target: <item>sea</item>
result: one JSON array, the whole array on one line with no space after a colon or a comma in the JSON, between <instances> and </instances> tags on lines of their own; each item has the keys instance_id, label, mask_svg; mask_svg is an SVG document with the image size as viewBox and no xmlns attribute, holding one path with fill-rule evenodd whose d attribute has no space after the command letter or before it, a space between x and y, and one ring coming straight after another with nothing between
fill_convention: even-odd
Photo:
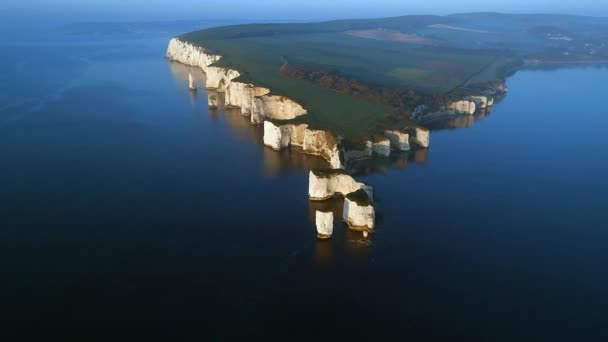
<instances>
[{"instance_id":1,"label":"sea","mask_svg":"<svg viewBox=\"0 0 608 342\"><path fill-rule=\"evenodd\" d=\"M66 25L4 33L0 52L0 300L6 328L27 327L18 334L39 333L46 340L115 338L128 328L141 338L160 328L169 334L166 340L224 340L250 337L364 339L428 341L596 341L608 339L608 126L606 91L608 69L594 66L522 70L508 78L509 94L487 113L445 121L432 132L430 149L361 165L355 178L375 187L377 227L367 238L340 222L342 200L313 203L307 197L309 169L325 165L321 159L292 151L276 152L262 145L262 128L253 126L237 111L221 108L209 110L205 88L193 94L188 89L188 73L203 80L200 70L167 61L164 56L170 37L218 22L196 22ZM333 237L325 242L317 239L313 213L321 208L337 213Z\"/></svg>"}]
</instances>

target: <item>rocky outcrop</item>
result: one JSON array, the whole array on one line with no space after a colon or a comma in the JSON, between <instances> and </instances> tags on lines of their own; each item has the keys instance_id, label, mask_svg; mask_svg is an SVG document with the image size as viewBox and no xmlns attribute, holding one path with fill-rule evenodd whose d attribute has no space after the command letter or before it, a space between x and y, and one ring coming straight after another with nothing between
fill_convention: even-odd
<instances>
[{"instance_id":1,"label":"rocky outcrop","mask_svg":"<svg viewBox=\"0 0 608 342\"><path fill-rule=\"evenodd\" d=\"M315 130L307 129L306 128L302 147L304 152L307 153L320 156L327 160L333 170L343 168L338 142L334 135L330 132L322 130Z\"/></svg>"},{"instance_id":2,"label":"rocky outcrop","mask_svg":"<svg viewBox=\"0 0 608 342\"><path fill-rule=\"evenodd\" d=\"M374 140L372 149L374 153L375 154L383 157L387 157L390 156L391 146L390 141L388 138L382 137L376 137Z\"/></svg>"},{"instance_id":3,"label":"rocky outcrop","mask_svg":"<svg viewBox=\"0 0 608 342\"><path fill-rule=\"evenodd\" d=\"M371 230L375 228L375 210L367 194L364 190L358 190L358 191L348 194L345 199L343 210L343 220L348 224L351 229L364 230Z\"/></svg>"},{"instance_id":4,"label":"rocky outcrop","mask_svg":"<svg viewBox=\"0 0 608 342\"><path fill-rule=\"evenodd\" d=\"M333 212L316 211L315 216L315 221L317 229L317 233L318 238L323 239L327 239L331 237L333 233L333 218L334 220Z\"/></svg>"},{"instance_id":5,"label":"rocky outcrop","mask_svg":"<svg viewBox=\"0 0 608 342\"><path fill-rule=\"evenodd\" d=\"M269 147L278 150L293 146L301 147L304 152L308 154L319 155L327 161L332 169L339 169L343 167L337 140L330 132L319 130L310 130L306 124L288 124L282 125L276 124L270 121L264 121L264 144Z\"/></svg>"},{"instance_id":6,"label":"rocky outcrop","mask_svg":"<svg viewBox=\"0 0 608 342\"><path fill-rule=\"evenodd\" d=\"M206 88L215 89L219 92L225 92L231 84L233 79L235 79L241 75L238 71L231 69L212 66L209 66L204 70L206 74Z\"/></svg>"},{"instance_id":7,"label":"rocky outcrop","mask_svg":"<svg viewBox=\"0 0 608 342\"><path fill-rule=\"evenodd\" d=\"M474 114L476 110L476 106L475 102L466 100L463 100L459 101L453 102L448 106L448 110L457 114L466 114L470 115Z\"/></svg>"},{"instance_id":8,"label":"rocky outcrop","mask_svg":"<svg viewBox=\"0 0 608 342\"><path fill-rule=\"evenodd\" d=\"M422 148L427 148L429 147L430 139L430 133L428 129L416 126L417 127L409 127L410 135L409 133L410 139L410 143L414 144Z\"/></svg>"},{"instance_id":9,"label":"rocky outcrop","mask_svg":"<svg viewBox=\"0 0 608 342\"><path fill-rule=\"evenodd\" d=\"M254 97L251 116L252 123L261 123L266 119L286 120L290 120L302 115L306 115L307 111L299 104L283 96L273 95L262 95L264 96Z\"/></svg>"},{"instance_id":10,"label":"rocky outcrop","mask_svg":"<svg viewBox=\"0 0 608 342\"><path fill-rule=\"evenodd\" d=\"M309 174L309 198L312 200L325 200L330 198L337 194L342 196L346 196L351 193L361 190L365 192L371 191L371 187L357 181L349 174L345 171L341 170L331 170L312 170Z\"/></svg>"},{"instance_id":11,"label":"rocky outcrop","mask_svg":"<svg viewBox=\"0 0 608 342\"><path fill-rule=\"evenodd\" d=\"M266 95L270 93L270 89L262 87L258 87L252 84L235 81L232 81L230 87L226 88L225 101L227 107L238 107L243 115L251 115L253 111L253 101L255 97Z\"/></svg>"},{"instance_id":12,"label":"rocky outcrop","mask_svg":"<svg viewBox=\"0 0 608 342\"><path fill-rule=\"evenodd\" d=\"M306 115L307 111L299 104L285 96L271 95L269 89L262 87L258 87L252 84L235 81L240 75L239 71L213 65L220 60L221 56L208 53L202 48L174 38L170 41L166 55L168 59L192 66L200 67L206 73L206 87L221 92L225 92L226 106L239 107L244 115L251 115L251 123L261 123L267 119L284 120L290 120L302 115Z\"/></svg>"},{"instance_id":13,"label":"rocky outcrop","mask_svg":"<svg viewBox=\"0 0 608 342\"><path fill-rule=\"evenodd\" d=\"M197 89L197 84L193 77L191 73L189 73L189 89L192 91L196 91Z\"/></svg>"},{"instance_id":14,"label":"rocky outcrop","mask_svg":"<svg viewBox=\"0 0 608 342\"><path fill-rule=\"evenodd\" d=\"M466 99L475 103L477 108L481 109L485 109L488 107L492 106L495 100L491 97L485 96L470 96Z\"/></svg>"},{"instance_id":15,"label":"rocky outcrop","mask_svg":"<svg viewBox=\"0 0 608 342\"><path fill-rule=\"evenodd\" d=\"M189 43L180 41L177 37L170 40L166 55L168 59L180 62L180 63L192 66L199 67L205 71L207 67L216 62L222 57L215 54L207 53L203 48L195 46Z\"/></svg>"},{"instance_id":16,"label":"rocky outcrop","mask_svg":"<svg viewBox=\"0 0 608 342\"><path fill-rule=\"evenodd\" d=\"M409 138L409 134L398 131L385 131L384 134L390 141L390 147L395 150L400 151L409 151L410 149Z\"/></svg>"}]
</instances>

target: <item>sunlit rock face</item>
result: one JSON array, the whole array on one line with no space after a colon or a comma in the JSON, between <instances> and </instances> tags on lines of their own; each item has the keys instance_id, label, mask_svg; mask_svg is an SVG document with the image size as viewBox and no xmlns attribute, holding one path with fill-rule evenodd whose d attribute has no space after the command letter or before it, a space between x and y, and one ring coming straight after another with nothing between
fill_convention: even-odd
<instances>
[{"instance_id":1,"label":"sunlit rock face","mask_svg":"<svg viewBox=\"0 0 608 342\"><path fill-rule=\"evenodd\" d=\"M466 99L475 103L477 108L482 109L486 109L487 107L492 106L494 102L493 98L485 96L471 96Z\"/></svg>"},{"instance_id":2,"label":"sunlit rock face","mask_svg":"<svg viewBox=\"0 0 608 342\"><path fill-rule=\"evenodd\" d=\"M218 94L215 92L207 92L208 104L209 108L212 109L217 109L219 104Z\"/></svg>"},{"instance_id":3,"label":"sunlit rock face","mask_svg":"<svg viewBox=\"0 0 608 342\"><path fill-rule=\"evenodd\" d=\"M429 130L421 127L412 127L411 130L410 139L412 144L416 144L418 146L422 148L427 148L429 147L430 139L430 134Z\"/></svg>"},{"instance_id":4,"label":"sunlit rock face","mask_svg":"<svg viewBox=\"0 0 608 342\"><path fill-rule=\"evenodd\" d=\"M374 229L375 225L375 211L373 206L369 204L361 204L356 201L346 198L344 203L343 214L343 220L348 224L350 228L354 229L365 230L370 230Z\"/></svg>"},{"instance_id":5,"label":"sunlit rock face","mask_svg":"<svg viewBox=\"0 0 608 342\"><path fill-rule=\"evenodd\" d=\"M184 64L201 68L205 71L208 66L218 61L221 57L217 55L206 53L204 49L185 42L183 42L176 38L170 40L166 54L167 58Z\"/></svg>"},{"instance_id":6,"label":"sunlit rock face","mask_svg":"<svg viewBox=\"0 0 608 342\"><path fill-rule=\"evenodd\" d=\"M340 156L340 152L337 140L334 135L330 132L322 130L316 130L306 129L304 136L304 139L302 147L305 153L319 155L328 161L332 169L338 169L343 168L342 162Z\"/></svg>"},{"instance_id":7,"label":"sunlit rock face","mask_svg":"<svg viewBox=\"0 0 608 342\"><path fill-rule=\"evenodd\" d=\"M409 134L398 131L385 131L385 135L390 141L390 145L392 149L399 151L409 151L410 149L409 138Z\"/></svg>"},{"instance_id":8,"label":"sunlit rock face","mask_svg":"<svg viewBox=\"0 0 608 342\"><path fill-rule=\"evenodd\" d=\"M386 157L390 156L391 146L389 138L379 137L374 139L372 150L373 150L374 154L381 156Z\"/></svg>"},{"instance_id":9,"label":"sunlit rock face","mask_svg":"<svg viewBox=\"0 0 608 342\"><path fill-rule=\"evenodd\" d=\"M340 152L338 147L336 138L329 132L320 130L310 130L306 124L293 124L279 125L269 121L264 121L264 144L269 147L278 150L292 146L302 147L303 152L309 154L318 155L325 159L333 169L339 169L343 167L340 158Z\"/></svg>"},{"instance_id":10,"label":"sunlit rock face","mask_svg":"<svg viewBox=\"0 0 608 342\"><path fill-rule=\"evenodd\" d=\"M268 88L257 87L252 84L235 81L232 81L230 85L226 90L226 106L231 107L238 107L243 115L251 115L253 111L253 104L256 97L265 95L271 92Z\"/></svg>"},{"instance_id":11,"label":"sunlit rock face","mask_svg":"<svg viewBox=\"0 0 608 342\"><path fill-rule=\"evenodd\" d=\"M318 237L322 239L330 238L333 233L333 221L334 219L333 212L316 211L316 216L315 220L317 229Z\"/></svg>"},{"instance_id":12,"label":"sunlit rock face","mask_svg":"<svg viewBox=\"0 0 608 342\"><path fill-rule=\"evenodd\" d=\"M459 101L457 101L452 103L448 106L448 110L452 111L458 114L467 114L471 115L475 113L476 109L476 107L475 102L471 101L463 100Z\"/></svg>"},{"instance_id":13,"label":"sunlit rock face","mask_svg":"<svg viewBox=\"0 0 608 342\"><path fill-rule=\"evenodd\" d=\"M276 150L280 150L289 146L290 146L292 132L293 130L293 125L288 125L278 126L267 120L264 124L264 135L263 137L264 145L272 148Z\"/></svg>"},{"instance_id":14,"label":"sunlit rock face","mask_svg":"<svg viewBox=\"0 0 608 342\"><path fill-rule=\"evenodd\" d=\"M219 92L225 92L227 88L231 85L232 80L240 76L239 72L235 70L212 66L210 66L205 69L206 76L206 87L208 88L215 89Z\"/></svg>"},{"instance_id":15,"label":"sunlit rock face","mask_svg":"<svg viewBox=\"0 0 608 342\"><path fill-rule=\"evenodd\" d=\"M283 96L273 95L266 95L253 98L253 103L251 117L252 123L260 123L267 119L288 120L293 119L299 116L307 114L307 111L299 104Z\"/></svg>"},{"instance_id":16,"label":"sunlit rock face","mask_svg":"<svg viewBox=\"0 0 608 342\"><path fill-rule=\"evenodd\" d=\"M331 170L323 173L315 171L310 171L309 176L309 198L312 200L323 200L328 199L337 194L344 196L363 188L365 185L356 181L354 178L345 172L330 172Z\"/></svg>"}]
</instances>

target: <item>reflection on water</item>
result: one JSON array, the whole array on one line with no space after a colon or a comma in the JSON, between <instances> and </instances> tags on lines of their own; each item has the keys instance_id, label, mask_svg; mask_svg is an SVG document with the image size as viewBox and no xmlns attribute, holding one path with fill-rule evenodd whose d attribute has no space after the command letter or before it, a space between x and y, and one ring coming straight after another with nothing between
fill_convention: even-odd
<instances>
[{"instance_id":1,"label":"reflection on water","mask_svg":"<svg viewBox=\"0 0 608 342\"><path fill-rule=\"evenodd\" d=\"M388 157L377 157L366 159L350 161L346 166L347 170L356 176L366 175L374 173L385 173L390 169L405 169L409 163L422 164L426 163L428 157L429 149L421 149L405 152L394 152Z\"/></svg>"}]
</instances>

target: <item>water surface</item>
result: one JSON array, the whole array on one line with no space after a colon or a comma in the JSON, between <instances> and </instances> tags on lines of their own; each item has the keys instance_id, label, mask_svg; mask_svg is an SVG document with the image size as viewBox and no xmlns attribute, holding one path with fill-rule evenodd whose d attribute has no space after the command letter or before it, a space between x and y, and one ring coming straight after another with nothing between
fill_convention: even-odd
<instances>
[{"instance_id":1,"label":"water surface","mask_svg":"<svg viewBox=\"0 0 608 342\"><path fill-rule=\"evenodd\" d=\"M360 179L374 186L377 195L378 229L369 239L338 224L332 241L316 241L313 211L322 207L340 212L341 202L311 203L307 200L307 169L323 163L318 158L263 148L260 130L234 111L208 110L205 91L194 96L187 90L187 73L197 71L163 59L169 37L190 27L143 34L66 35L48 31L44 36L13 37L0 48L0 154L0 265L3 275L3 307L17 321L36 327L67 327L77 335L89 327L104 327L169 325L173 333L201 338L264 334L292 337L318 333L317 324L333 327L336 336L376 337L391 333L426 340L468 339L502 341L559 338L607 338L604 327L608 316L607 232L608 158L604 93L608 69L576 68L553 71L521 71L508 80L510 93L483 121L464 121L469 128L433 132L429 151L366 168Z\"/></svg>"}]
</instances>

